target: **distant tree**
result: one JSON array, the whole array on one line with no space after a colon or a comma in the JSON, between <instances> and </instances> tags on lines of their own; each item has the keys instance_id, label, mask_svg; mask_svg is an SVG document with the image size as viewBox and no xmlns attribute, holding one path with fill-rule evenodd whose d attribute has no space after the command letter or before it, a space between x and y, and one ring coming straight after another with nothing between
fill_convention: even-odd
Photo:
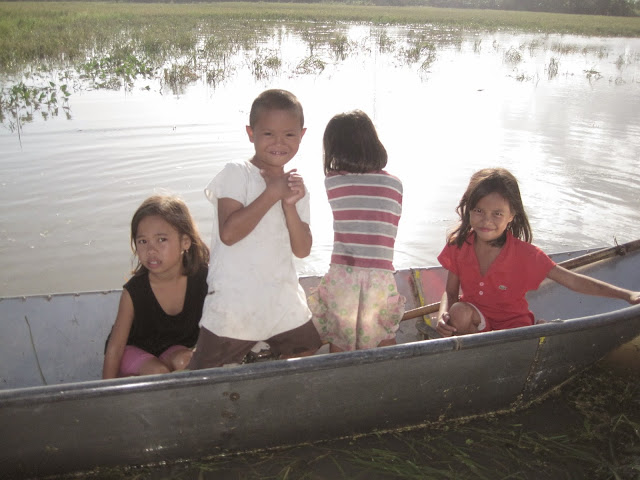
<instances>
[{"instance_id":1,"label":"distant tree","mask_svg":"<svg viewBox=\"0 0 640 480\"><path fill-rule=\"evenodd\" d=\"M617 16L637 16L640 5L640 0L372 0L372 3L380 5L397 5L420 4L438 7L459 8L493 9L540 12L579 14L608 15Z\"/></svg>"}]
</instances>

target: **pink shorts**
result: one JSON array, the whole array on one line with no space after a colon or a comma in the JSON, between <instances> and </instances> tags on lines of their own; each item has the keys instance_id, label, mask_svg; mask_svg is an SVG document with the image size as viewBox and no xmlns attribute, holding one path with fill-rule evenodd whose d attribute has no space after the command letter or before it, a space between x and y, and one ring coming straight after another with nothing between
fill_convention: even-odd
<instances>
[{"instance_id":1,"label":"pink shorts","mask_svg":"<svg viewBox=\"0 0 640 480\"><path fill-rule=\"evenodd\" d=\"M139 375L140 369L144 362L152 358L158 358L165 363L167 363L165 360L174 352L178 350L188 348L182 345L173 345L166 350L158 357L156 357L150 353L131 345L126 345L123 354L120 365L120 369L118 375L120 377L135 376Z\"/></svg>"}]
</instances>

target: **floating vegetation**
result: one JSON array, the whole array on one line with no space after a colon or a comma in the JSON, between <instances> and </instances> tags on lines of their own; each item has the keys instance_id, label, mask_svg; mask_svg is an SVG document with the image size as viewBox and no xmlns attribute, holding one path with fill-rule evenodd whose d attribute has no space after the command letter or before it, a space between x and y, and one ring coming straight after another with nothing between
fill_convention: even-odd
<instances>
[{"instance_id":1,"label":"floating vegetation","mask_svg":"<svg viewBox=\"0 0 640 480\"><path fill-rule=\"evenodd\" d=\"M377 40L378 50L382 53L388 52L392 51L395 45L395 41L390 37L386 30L381 30L377 36Z\"/></svg>"},{"instance_id":2,"label":"floating vegetation","mask_svg":"<svg viewBox=\"0 0 640 480\"><path fill-rule=\"evenodd\" d=\"M304 75L307 74L319 74L326 68L326 63L318 57L312 55L305 58L297 65L295 70L296 74Z\"/></svg>"},{"instance_id":3,"label":"floating vegetation","mask_svg":"<svg viewBox=\"0 0 640 480\"><path fill-rule=\"evenodd\" d=\"M537 50L541 47L541 43L537 40L534 40L530 42L528 46L529 54L532 58L534 56Z\"/></svg>"},{"instance_id":4,"label":"floating vegetation","mask_svg":"<svg viewBox=\"0 0 640 480\"><path fill-rule=\"evenodd\" d=\"M230 75L229 69L221 68L211 68L205 72L205 76L207 84L208 84L215 88L223 83Z\"/></svg>"},{"instance_id":5,"label":"floating vegetation","mask_svg":"<svg viewBox=\"0 0 640 480\"><path fill-rule=\"evenodd\" d=\"M585 75L586 73L586 78L590 80L590 81L595 80L599 80L602 76L600 72L592 68L588 70L584 70Z\"/></svg>"},{"instance_id":6,"label":"floating vegetation","mask_svg":"<svg viewBox=\"0 0 640 480\"><path fill-rule=\"evenodd\" d=\"M421 60L421 69L425 64L429 66L436 60L436 47L434 43L429 41L419 40L408 48L402 50L403 57L410 63L415 63Z\"/></svg>"},{"instance_id":7,"label":"floating vegetation","mask_svg":"<svg viewBox=\"0 0 640 480\"><path fill-rule=\"evenodd\" d=\"M535 81L536 85L539 80L539 76L537 74L533 75L528 75L522 72L510 76L519 82L524 82Z\"/></svg>"},{"instance_id":8,"label":"floating vegetation","mask_svg":"<svg viewBox=\"0 0 640 480\"><path fill-rule=\"evenodd\" d=\"M187 86L197 81L200 77L194 68L194 66L188 63L184 64L174 64L163 70L163 80L162 84L168 86L171 91L174 95L178 95L183 94Z\"/></svg>"},{"instance_id":9,"label":"floating vegetation","mask_svg":"<svg viewBox=\"0 0 640 480\"><path fill-rule=\"evenodd\" d=\"M28 72L37 72L39 79L33 85L47 85L48 81L67 84L67 94L84 89L132 90L137 87L148 91L152 81L174 94L183 94L187 87L200 80L215 88L247 69L255 80L270 80L278 76L321 75L329 65L344 61L350 56L380 54L391 57L398 67L417 65L417 74L424 80L437 59L439 50L456 47L460 52L465 42L472 42L474 52L481 53L483 39L477 22L465 10L420 9L385 7L385 15L380 17L380 9L342 5L254 4L247 6L233 4L197 5L144 4L56 3L15 2L10 5L0 3L0 81L5 85L0 122L13 132L34 118L30 109L24 109L22 114L12 114L9 88L13 82L27 81ZM559 55L580 53L602 58L610 53L601 46L579 46L574 44L550 43L546 35L517 48L512 46L504 54L498 40L493 40L493 53L502 55L505 63L514 66L524 61L522 52L528 47L532 58L537 48L549 48L557 54L545 68L549 79L556 77ZM283 57L280 46L292 38L303 42L309 50L298 57ZM640 53L631 51L619 55L615 64L620 72L628 63L640 61ZM50 99L47 108L37 107L45 120L57 114ZM351 28L363 31L362 21L368 21L369 35L352 37ZM598 24L611 22L634 26L629 19L600 18ZM481 12L491 17L491 28L496 29L495 20L505 12ZM533 76L521 74L514 77L521 81L532 80ZM595 68L587 76L591 81L599 78ZM64 81L56 77L60 71L66 72ZM65 100L64 106L68 115L70 105ZM572 17L563 16L562 21L573 21ZM517 19L531 16L520 12ZM565 31L556 25L554 31ZM509 24L505 19L500 27ZM616 84L627 81L622 78Z\"/></svg>"},{"instance_id":10,"label":"floating vegetation","mask_svg":"<svg viewBox=\"0 0 640 480\"><path fill-rule=\"evenodd\" d=\"M265 55L260 49L256 49L255 56L251 61L250 64L251 73L256 80L261 80L270 78L278 74L282 65L282 62L276 52L267 52Z\"/></svg>"},{"instance_id":11,"label":"floating vegetation","mask_svg":"<svg viewBox=\"0 0 640 480\"><path fill-rule=\"evenodd\" d=\"M149 62L149 60L137 54L129 47L121 48L117 47L110 54L103 57L94 57L80 67L83 77L90 80L92 88L117 90L123 87L126 89L132 89L137 78L148 78L153 76L155 69Z\"/></svg>"},{"instance_id":12,"label":"floating vegetation","mask_svg":"<svg viewBox=\"0 0 640 480\"><path fill-rule=\"evenodd\" d=\"M28 86L22 81L0 91L0 123L4 125L12 132L17 132L20 142L23 124L31 122L38 113L45 120L58 115L61 108L69 120L71 116L68 99L71 94L66 83L58 86L52 81L43 86Z\"/></svg>"},{"instance_id":13,"label":"floating vegetation","mask_svg":"<svg viewBox=\"0 0 640 480\"><path fill-rule=\"evenodd\" d=\"M510 47L504 54L504 60L506 63L513 64L517 64L521 62L522 60L522 53L517 49L513 47Z\"/></svg>"},{"instance_id":14,"label":"floating vegetation","mask_svg":"<svg viewBox=\"0 0 640 480\"><path fill-rule=\"evenodd\" d=\"M547 67L547 71L548 77L549 79L553 79L558 73L559 64L558 60L554 57L551 57L550 60L549 64Z\"/></svg>"},{"instance_id":15,"label":"floating vegetation","mask_svg":"<svg viewBox=\"0 0 640 480\"><path fill-rule=\"evenodd\" d=\"M435 61L437 57L435 48L428 50L425 53L423 61L420 67L420 70L425 71L427 71Z\"/></svg>"},{"instance_id":16,"label":"floating vegetation","mask_svg":"<svg viewBox=\"0 0 640 480\"><path fill-rule=\"evenodd\" d=\"M334 54L336 59L343 61L347 56L350 50L350 44L349 40L347 36L343 34L338 34L336 37L330 40L329 45L331 49Z\"/></svg>"}]
</instances>

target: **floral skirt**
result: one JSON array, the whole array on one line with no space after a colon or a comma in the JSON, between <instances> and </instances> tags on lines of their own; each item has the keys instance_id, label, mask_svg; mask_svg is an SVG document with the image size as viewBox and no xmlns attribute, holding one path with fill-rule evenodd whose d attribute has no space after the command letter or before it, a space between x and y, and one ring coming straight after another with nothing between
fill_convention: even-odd
<instances>
[{"instance_id":1,"label":"floral skirt","mask_svg":"<svg viewBox=\"0 0 640 480\"><path fill-rule=\"evenodd\" d=\"M312 319L324 343L330 343L343 350L350 350L374 348L382 341L394 338L404 311L405 297L399 294L393 273L389 271L332 264L318 286L308 297L308 305L313 314Z\"/></svg>"}]
</instances>

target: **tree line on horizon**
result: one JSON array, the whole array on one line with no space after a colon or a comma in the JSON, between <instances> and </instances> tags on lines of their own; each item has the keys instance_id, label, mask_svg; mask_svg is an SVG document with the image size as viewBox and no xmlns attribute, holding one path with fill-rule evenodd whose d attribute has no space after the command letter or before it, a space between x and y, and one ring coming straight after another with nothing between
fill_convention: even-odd
<instances>
[{"instance_id":1,"label":"tree line on horizon","mask_svg":"<svg viewBox=\"0 0 640 480\"><path fill-rule=\"evenodd\" d=\"M638 16L638 0L420 0L423 4L436 7L463 8L490 9L539 12L617 16Z\"/></svg>"},{"instance_id":2,"label":"tree line on horizon","mask_svg":"<svg viewBox=\"0 0 640 480\"><path fill-rule=\"evenodd\" d=\"M259 0L287 3L338 3L383 6L428 6L444 8L485 9L574 14L616 16L638 16L640 12L640 0Z\"/></svg>"},{"instance_id":3,"label":"tree line on horizon","mask_svg":"<svg viewBox=\"0 0 640 480\"><path fill-rule=\"evenodd\" d=\"M331 3L351 5L398 6L428 6L442 8L480 9L575 14L632 17L640 16L640 0L257 0L257 1L277 3ZM129 3L212 3L230 1L252 1L250 0L114 0Z\"/></svg>"},{"instance_id":4,"label":"tree line on horizon","mask_svg":"<svg viewBox=\"0 0 640 480\"><path fill-rule=\"evenodd\" d=\"M485 9L573 14L616 16L638 16L640 12L640 0L342 0L348 4L367 4L381 6L428 6L444 8ZM323 2L323 0L292 0L293 2L310 3ZM338 3L344 3L339 0L328 0Z\"/></svg>"}]
</instances>

